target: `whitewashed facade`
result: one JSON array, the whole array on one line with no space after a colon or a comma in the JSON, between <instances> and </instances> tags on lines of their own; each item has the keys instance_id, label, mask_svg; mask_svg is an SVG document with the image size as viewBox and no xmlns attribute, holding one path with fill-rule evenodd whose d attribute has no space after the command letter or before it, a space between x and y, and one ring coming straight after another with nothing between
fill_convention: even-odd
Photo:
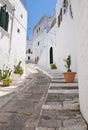
<instances>
[{"instance_id":1,"label":"whitewashed facade","mask_svg":"<svg viewBox=\"0 0 88 130\"><path fill-rule=\"evenodd\" d=\"M44 66L48 68L50 63L50 56L49 58L50 53L49 51L52 46L53 48L53 63L55 63L59 69L63 71L65 70L64 65L64 61L62 60L70 54L72 58L72 70L78 72L79 91L79 95L80 107L81 111L84 117L88 124L88 100L87 102L88 96L88 68L87 70L88 64L88 20L88 1L86 0L74 0L68 1L69 3L67 7L66 6L65 14L63 14L64 13L64 9L62 10L63 17L59 19L62 21L60 22L59 23L59 27L58 25L59 15L62 7L64 8L65 6L63 7L63 1L61 0L57 0L56 11L56 23L47 33L44 40L45 42L44 46L45 46L42 51L42 53L38 64ZM72 8L72 10L68 10L70 9L70 4Z\"/></svg>"},{"instance_id":2,"label":"whitewashed facade","mask_svg":"<svg viewBox=\"0 0 88 130\"><path fill-rule=\"evenodd\" d=\"M26 10L20 1L21 0L0 0L0 5L1 7L5 5L6 5L6 11L8 12L9 16L9 18L8 31L7 31L0 26L0 62L1 60L0 65L1 68L5 63L5 65L9 65L11 68L16 64L21 60L22 62L23 67L25 68L25 60L26 44L26 40L27 24L27 12Z\"/></svg>"},{"instance_id":3,"label":"whitewashed facade","mask_svg":"<svg viewBox=\"0 0 88 130\"><path fill-rule=\"evenodd\" d=\"M83 115L87 122L88 124L88 99L87 101L88 97L88 1L86 0L82 1L84 0L75 0L77 1L71 0L73 13L75 29L75 40L77 53L77 57L78 73L79 89L79 93L80 107L81 111L83 114Z\"/></svg>"},{"instance_id":4,"label":"whitewashed facade","mask_svg":"<svg viewBox=\"0 0 88 130\"><path fill-rule=\"evenodd\" d=\"M46 44L45 41L47 34L47 33L50 28L51 21L51 17L45 16L43 16L34 28L33 32L33 36L31 41L29 39L27 44L31 44L29 46L32 44L33 46L32 47L32 53L31 58L32 56L31 60L33 60L35 62L39 62L40 59L43 51L45 47ZM32 43L31 42L32 41Z\"/></svg>"},{"instance_id":5,"label":"whitewashed facade","mask_svg":"<svg viewBox=\"0 0 88 130\"><path fill-rule=\"evenodd\" d=\"M56 64L59 70L60 69L62 71L66 71L66 68L64 66L65 62L64 64L64 59L67 58L68 55L71 55L71 58L72 62L71 67L72 71L77 71L76 57L75 44L76 46L75 41L74 34L75 36L74 27L74 22L73 17L71 13L72 13L70 1L68 0L62 0L58 1L60 0L57 1L56 10L56 22L57 26L56 39Z\"/></svg>"},{"instance_id":6,"label":"whitewashed facade","mask_svg":"<svg viewBox=\"0 0 88 130\"><path fill-rule=\"evenodd\" d=\"M75 44L74 35L74 25L73 18L71 12L72 14L70 7L71 9L71 5L70 1L67 0L67 4L66 2L65 4L63 0L57 0L57 2L55 12L53 17L51 18L49 26L48 31L44 30L43 32L39 33L39 34L36 38L36 33L34 33L33 48L33 53L34 57L39 57L38 65L48 68L50 68L50 64L52 63L56 64L57 68L62 71L66 71L65 67L64 66L64 59L67 58L68 55L71 55L72 63L71 69L74 71L77 71L76 58ZM37 29L40 25L41 27L41 23L39 22L36 26ZM38 41L41 41L41 47L39 46L38 45ZM51 62L51 54L53 59ZM39 20L41 21L43 20ZM35 28L34 29L35 31Z\"/></svg>"}]
</instances>

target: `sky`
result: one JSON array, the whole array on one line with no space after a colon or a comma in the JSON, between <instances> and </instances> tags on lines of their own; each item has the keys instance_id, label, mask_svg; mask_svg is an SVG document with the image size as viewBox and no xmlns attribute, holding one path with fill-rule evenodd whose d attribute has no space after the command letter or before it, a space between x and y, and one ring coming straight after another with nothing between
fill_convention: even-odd
<instances>
[{"instance_id":1,"label":"sky","mask_svg":"<svg viewBox=\"0 0 88 130\"><path fill-rule=\"evenodd\" d=\"M27 35L27 39L32 35L33 27L36 25L43 15L47 15L52 16L54 12L56 5L57 0L23 0L21 1L26 1L26 6L28 13L28 28Z\"/></svg>"}]
</instances>

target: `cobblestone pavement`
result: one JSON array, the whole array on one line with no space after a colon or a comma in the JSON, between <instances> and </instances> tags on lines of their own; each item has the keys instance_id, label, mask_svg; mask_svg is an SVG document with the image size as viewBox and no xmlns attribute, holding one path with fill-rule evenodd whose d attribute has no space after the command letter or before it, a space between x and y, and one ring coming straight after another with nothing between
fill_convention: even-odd
<instances>
[{"instance_id":1,"label":"cobblestone pavement","mask_svg":"<svg viewBox=\"0 0 88 130\"><path fill-rule=\"evenodd\" d=\"M63 74L59 73L53 71L53 73L51 73L53 78L52 78L48 91L47 97L43 105L42 106L41 114L40 117L36 130L87 130L87 126L80 112L79 105L78 87L78 84L76 79L74 83L66 83L63 77ZM58 74L55 74L56 73Z\"/></svg>"},{"instance_id":2,"label":"cobblestone pavement","mask_svg":"<svg viewBox=\"0 0 88 130\"><path fill-rule=\"evenodd\" d=\"M21 91L18 91L18 93L11 97L13 98L5 105L1 108L0 109L0 130L87 130L87 126L80 112L79 105L78 86L77 80L76 79L74 83L66 83L64 80L63 75L62 73L55 70L56 71L47 71L49 72L48 76L51 75L50 77L52 78L50 82L50 78L45 75L41 72L35 73L34 74L32 73L30 77L28 77L25 81L25 87L22 86L22 85L17 89L20 89L22 87Z\"/></svg>"},{"instance_id":3,"label":"cobblestone pavement","mask_svg":"<svg viewBox=\"0 0 88 130\"><path fill-rule=\"evenodd\" d=\"M30 83L28 84L27 82L27 86L23 89L16 95L5 105L0 109L0 130L35 130L36 125L37 125L40 114L41 108L44 101L45 100L49 85L50 81L50 79L46 76L43 73L39 72L40 73L32 74L32 78L33 78L30 85Z\"/></svg>"}]
</instances>

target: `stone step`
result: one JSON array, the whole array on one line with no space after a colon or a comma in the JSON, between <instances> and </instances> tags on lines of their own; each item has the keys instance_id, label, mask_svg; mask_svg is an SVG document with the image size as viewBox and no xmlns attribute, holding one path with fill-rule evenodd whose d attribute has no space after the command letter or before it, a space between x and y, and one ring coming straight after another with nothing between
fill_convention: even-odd
<instances>
[{"instance_id":1,"label":"stone step","mask_svg":"<svg viewBox=\"0 0 88 130\"><path fill-rule=\"evenodd\" d=\"M57 87L55 86L60 87L72 87L75 86L73 87L78 86L78 83L50 83L50 87L54 86Z\"/></svg>"},{"instance_id":2,"label":"stone step","mask_svg":"<svg viewBox=\"0 0 88 130\"><path fill-rule=\"evenodd\" d=\"M40 114L40 119L37 126L36 130L87 130L87 126L83 118L82 117L80 112L79 111L75 111L61 110L57 111L59 110L47 110L43 109L41 115Z\"/></svg>"},{"instance_id":3,"label":"stone step","mask_svg":"<svg viewBox=\"0 0 88 130\"><path fill-rule=\"evenodd\" d=\"M48 93L47 99L46 100L43 106L41 107L44 109L53 110L54 109L59 110L63 110L61 109L66 110L64 109L69 110L79 110L79 100L78 93Z\"/></svg>"},{"instance_id":4,"label":"stone step","mask_svg":"<svg viewBox=\"0 0 88 130\"><path fill-rule=\"evenodd\" d=\"M58 90L60 89L51 89L53 90L49 89L48 92L49 93L60 93L58 94L62 93L65 94L65 93L69 94L67 93L73 94L78 93L78 89L73 89L69 90L65 89Z\"/></svg>"},{"instance_id":5,"label":"stone step","mask_svg":"<svg viewBox=\"0 0 88 130\"><path fill-rule=\"evenodd\" d=\"M51 86L50 85L49 90L65 90L63 89L69 90L73 90L78 89L78 86Z\"/></svg>"},{"instance_id":6,"label":"stone step","mask_svg":"<svg viewBox=\"0 0 88 130\"><path fill-rule=\"evenodd\" d=\"M51 83L66 83L67 85L67 83L64 79L60 79L58 80L51 80ZM78 83L79 82L75 80L74 83Z\"/></svg>"}]
</instances>

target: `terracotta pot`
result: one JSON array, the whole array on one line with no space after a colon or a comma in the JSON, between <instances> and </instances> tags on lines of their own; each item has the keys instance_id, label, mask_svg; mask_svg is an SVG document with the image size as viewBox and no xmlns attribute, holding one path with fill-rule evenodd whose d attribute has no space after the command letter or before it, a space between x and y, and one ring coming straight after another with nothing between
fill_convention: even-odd
<instances>
[{"instance_id":1,"label":"terracotta pot","mask_svg":"<svg viewBox=\"0 0 88 130\"><path fill-rule=\"evenodd\" d=\"M74 77L75 79L76 72L64 72L63 75L64 73L64 77L67 83L71 83L74 82Z\"/></svg>"}]
</instances>

